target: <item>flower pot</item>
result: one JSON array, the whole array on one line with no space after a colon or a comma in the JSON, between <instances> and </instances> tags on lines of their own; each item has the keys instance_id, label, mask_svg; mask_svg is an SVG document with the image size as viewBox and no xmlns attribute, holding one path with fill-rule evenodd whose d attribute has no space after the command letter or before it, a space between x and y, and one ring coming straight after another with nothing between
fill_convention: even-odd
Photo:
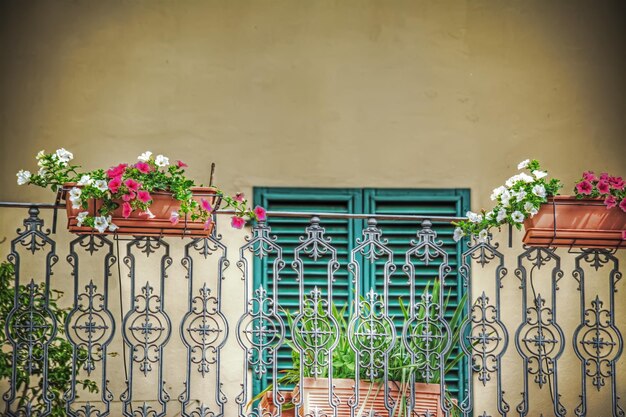
<instances>
[{"instance_id":1,"label":"flower pot","mask_svg":"<svg viewBox=\"0 0 626 417\"><path fill-rule=\"evenodd\" d=\"M301 384L304 415L313 414L317 410L321 414L333 415L333 409L329 406L328 383L327 378L304 378ZM375 415L388 416L384 398L385 391L380 384L366 381L359 381L359 400L355 410L358 411L363 409L364 415L370 415L372 410ZM418 415L424 414L428 411L432 417L442 417L444 414L441 408L441 397L439 384L415 383L415 401L414 412ZM349 401L354 395L355 379L333 379L333 393L339 400L337 412L337 417L351 417ZM389 382L389 394L392 400L397 401L402 398L400 394L400 383L394 382ZM408 388L405 395L410 395Z\"/></svg>"},{"instance_id":2,"label":"flower pot","mask_svg":"<svg viewBox=\"0 0 626 417\"><path fill-rule=\"evenodd\" d=\"M598 199L577 199L572 196L555 196L542 205L535 216L524 221L525 234L522 241L527 245L545 247L576 247L599 248L611 248L626 247L626 242L623 238L623 232L626 228L626 214L618 207L607 209L602 200Z\"/></svg>"},{"instance_id":3,"label":"flower pot","mask_svg":"<svg viewBox=\"0 0 626 417\"><path fill-rule=\"evenodd\" d=\"M111 214L112 222L119 227L115 232L105 231L104 234L132 235L137 236L172 236L205 237L211 233L215 225L213 220L207 229L204 222L181 218L177 224L173 224L170 220L172 211L179 211L181 202L177 200L168 192L155 191L151 192L152 202L149 208L154 217L150 218L148 214L135 210L127 219L122 216L122 200L113 200L120 206ZM83 234L100 233L96 230L87 226L78 226L76 217L81 212L86 210L82 208L76 209L72 208L72 204L63 192L62 196L66 201L66 208L68 220L68 230L73 233ZM199 202L203 198L209 202L215 211L217 207L217 196L213 187L192 187L193 199ZM87 210L91 215L95 215L102 204L101 200L94 199L90 201ZM74 183L63 184L66 191L76 186Z\"/></svg>"},{"instance_id":4,"label":"flower pot","mask_svg":"<svg viewBox=\"0 0 626 417\"><path fill-rule=\"evenodd\" d=\"M273 391L268 391L262 398L259 403L259 407L261 411L260 415L265 417L266 416L278 416L278 407L274 404L273 399ZM283 405L280 416L285 417L295 417L295 408L285 409L283 408L287 405L292 406L293 393L289 391L281 391L285 401Z\"/></svg>"}]
</instances>

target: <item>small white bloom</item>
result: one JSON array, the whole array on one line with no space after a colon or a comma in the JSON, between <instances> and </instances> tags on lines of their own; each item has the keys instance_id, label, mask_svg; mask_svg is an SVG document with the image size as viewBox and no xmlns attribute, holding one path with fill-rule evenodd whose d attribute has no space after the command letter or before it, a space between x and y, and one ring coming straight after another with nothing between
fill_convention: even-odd
<instances>
[{"instance_id":1,"label":"small white bloom","mask_svg":"<svg viewBox=\"0 0 626 417\"><path fill-rule=\"evenodd\" d=\"M104 216L99 216L94 218L94 228L98 230L99 233L104 233L109 226L109 224L107 220Z\"/></svg>"},{"instance_id":2,"label":"small white bloom","mask_svg":"<svg viewBox=\"0 0 626 417\"><path fill-rule=\"evenodd\" d=\"M496 220L500 223L501 222L506 218L507 214L505 209L500 209L497 214Z\"/></svg>"},{"instance_id":3,"label":"small white bloom","mask_svg":"<svg viewBox=\"0 0 626 417\"><path fill-rule=\"evenodd\" d=\"M505 190L500 196L500 200L502 204L506 207L508 207L510 202L511 195L508 190Z\"/></svg>"},{"instance_id":4,"label":"small white bloom","mask_svg":"<svg viewBox=\"0 0 626 417\"><path fill-rule=\"evenodd\" d=\"M74 187L70 190L69 194L71 199L79 199L81 195L82 192L80 188L76 187Z\"/></svg>"},{"instance_id":5,"label":"small white bloom","mask_svg":"<svg viewBox=\"0 0 626 417\"><path fill-rule=\"evenodd\" d=\"M492 220L494 216L494 212L492 211L490 211L485 214L485 218L488 220Z\"/></svg>"},{"instance_id":6,"label":"small white bloom","mask_svg":"<svg viewBox=\"0 0 626 417\"><path fill-rule=\"evenodd\" d=\"M529 212L531 218L538 213L538 209L533 207Z\"/></svg>"},{"instance_id":7,"label":"small white bloom","mask_svg":"<svg viewBox=\"0 0 626 417\"><path fill-rule=\"evenodd\" d=\"M488 234L487 230L485 229L484 229L480 231L478 235L478 242L484 242L487 240Z\"/></svg>"},{"instance_id":8,"label":"small white bloom","mask_svg":"<svg viewBox=\"0 0 626 417\"><path fill-rule=\"evenodd\" d=\"M531 210L534 209L534 205L530 202L526 202L524 205L524 210L528 213L530 213Z\"/></svg>"},{"instance_id":9,"label":"small white bloom","mask_svg":"<svg viewBox=\"0 0 626 417\"><path fill-rule=\"evenodd\" d=\"M520 202L526 197L527 193L523 189L516 192L511 192L512 196L514 197L516 201Z\"/></svg>"},{"instance_id":10,"label":"small white bloom","mask_svg":"<svg viewBox=\"0 0 626 417\"><path fill-rule=\"evenodd\" d=\"M490 197L492 201L495 201L499 195L500 196L505 190L506 192L506 188L504 186L500 186L500 187L494 189Z\"/></svg>"},{"instance_id":11,"label":"small white bloom","mask_svg":"<svg viewBox=\"0 0 626 417\"><path fill-rule=\"evenodd\" d=\"M518 164L518 168L519 170L527 168L531 160L527 159Z\"/></svg>"},{"instance_id":12,"label":"small white bloom","mask_svg":"<svg viewBox=\"0 0 626 417\"><path fill-rule=\"evenodd\" d=\"M520 178L519 174L516 174L508 179L505 183L506 187L511 188Z\"/></svg>"},{"instance_id":13,"label":"small white bloom","mask_svg":"<svg viewBox=\"0 0 626 417\"><path fill-rule=\"evenodd\" d=\"M545 177L548 175L547 172L543 171L536 170L532 171L532 173L535 177L536 179L540 179Z\"/></svg>"},{"instance_id":14,"label":"small white bloom","mask_svg":"<svg viewBox=\"0 0 626 417\"><path fill-rule=\"evenodd\" d=\"M453 238L455 242L458 242L465 234L461 228L459 227L457 227L454 231Z\"/></svg>"},{"instance_id":15,"label":"small white bloom","mask_svg":"<svg viewBox=\"0 0 626 417\"><path fill-rule=\"evenodd\" d=\"M513 221L517 223L521 223L524 219L524 215L520 211L516 211L512 213L511 217Z\"/></svg>"},{"instance_id":16,"label":"small white bloom","mask_svg":"<svg viewBox=\"0 0 626 417\"><path fill-rule=\"evenodd\" d=\"M37 175L41 176L45 176L47 174L47 170L43 167L41 167L38 171Z\"/></svg>"},{"instance_id":17,"label":"small white bloom","mask_svg":"<svg viewBox=\"0 0 626 417\"><path fill-rule=\"evenodd\" d=\"M42 159L45 155L45 151L44 150L40 150L36 156L37 161L38 160Z\"/></svg>"},{"instance_id":18,"label":"small white bloom","mask_svg":"<svg viewBox=\"0 0 626 417\"><path fill-rule=\"evenodd\" d=\"M109 231L114 232L119 228L118 226L113 223L109 223Z\"/></svg>"},{"instance_id":19,"label":"small white bloom","mask_svg":"<svg viewBox=\"0 0 626 417\"><path fill-rule=\"evenodd\" d=\"M157 156L155 159L155 164L160 167L164 167L168 165L169 165L169 158L162 155L157 155Z\"/></svg>"},{"instance_id":20,"label":"small white bloom","mask_svg":"<svg viewBox=\"0 0 626 417\"><path fill-rule=\"evenodd\" d=\"M94 186L101 191L103 191L103 192L108 190L108 186L106 181L104 180L97 180L94 182Z\"/></svg>"},{"instance_id":21,"label":"small white bloom","mask_svg":"<svg viewBox=\"0 0 626 417\"><path fill-rule=\"evenodd\" d=\"M519 179L527 183L532 183L534 180L535 179L531 176L525 173L521 173L520 175L519 173Z\"/></svg>"},{"instance_id":22,"label":"small white bloom","mask_svg":"<svg viewBox=\"0 0 626 417\"><path fill-rule=\"evenodd\" d=\"M470 222L475 223L482 221L482 215L475 213L471 211L468 211L466 214Z\"/></svg>"},{"instance_id":23,"label":"small white bloom","mask_svg":"<svg viewBox=\"0 0 626 417\"><path fill-rule=\"evenodd\" d=\"M91 185L93 182L93 180L89 175L85 174L84 176L83 174L77 184L83 186Z\"/></svg>"},{"instance_id":24,"label":"small white bloom","mask_svg":"<svg viewBox=\"0 0 626 417\"><path fill-rule=\"evenodd\" d=\"M145 162L149 161L150 157L151 157L152 153L151 151L147 151L143 153L137 158L140 161Z\"/></svg>"},{"instance_id":25,"label":"small white bloom","mask_svg":"<svg viewBox=\"0 0 626 417\"><path fill-rule=\"evenodd\" d=\"M73 209L77 209L81 208L81 202L80 197L70 197L70 202L72 203L72 207Z\"/></svg>"},{"instance_id":26,"label":"small white bloom","mask_svg":"<svg viewBox=\"0 0 626 417\"><path fill-rule=\"evenodd\" d=\"M17 178L17 184L20 185L24 185L29 183L32 175L30 171L25 170L21 170L16 174Z\"/></svg>"},{"instance_id":27,"label":"small white bloom","mask_svg":"<svg viewBox=\"0 0 626 417\"><path fill-rule=\"evenodd\" d=\"M78 214L76 218L77 220L77 224L80 228L86 219L89 213L87 212L89 211L83 211Z\"/></svg>"},{"instance_id":28,"label":"small white bloom","mask_svg":"<svg viewBox=\"0 0 626 417\"><path fill-rule=\"evenodd\" d=\"M55 153L56 156L59 161L63 163L66 163L73 159L73 154L65 149L63 148L59 148Z\"/></svg>"},{"instance_id":29,"label":"small white bloom","mask_svg":"<svg viewBox=\"0 0 626 417\"><path fill-rule=\"evenodd\" d=\"M536 184L532 189L532 193L539 197L544 198L546 197L546 192L545 187L541 184Z\"/></svg>"}]
</instances>

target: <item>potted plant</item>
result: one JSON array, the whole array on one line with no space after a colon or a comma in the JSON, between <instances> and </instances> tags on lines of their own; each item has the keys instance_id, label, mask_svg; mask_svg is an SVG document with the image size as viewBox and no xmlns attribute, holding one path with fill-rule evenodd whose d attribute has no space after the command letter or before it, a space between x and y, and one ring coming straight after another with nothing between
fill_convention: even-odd
<instances>
[{"instance_id":1,"label":"potted plant","mask_svg":"<svg viewBox=\"0 0 626 417\"><path fill-rule=\"evenodd\" d=\"M399 337L388 353L388 392L393 404L392 416L404 417L407 412L411 391L411 381L414 376L414 411L418 413L431 412L433 416L444 416L441 407L440 375L436 371L427 383L419 371L424 368L421 363L411 363L411 356ZM332 411L328 403L328 368L324 369L321 375L314 377L309 369L304 369L304 379L300 381L300 353L291 339L288 344L292 350L292 368L285 371L278 381L279 385L296 385L294 392L280 392L286 400L282 407L282 416L287 417L294 416L294 404L289 402L293 398L302 398L302 411L306 415L314 410L331 415ZM332 350L333 364L333 395L339 399L338 416L350 416L350 401L354 394L356 365L357 357L349 341L351 330L345 314L346 306L339 310L331 303L332 316L339 325L339 339L336 347ZM382 376L374 378L368 376L365 369L361 368L359 378L359 400L355 410L357 416L369 416L373 412L378 415L386 415L384 380ZM459 344L466 294L460 301L449 323L451 330L452 346ZM273 403L273 386L269 385L250 402L260 400L259 406L263 414L276 415L278 409ZM463 354L450 350L444 355L445 371L449 371L463 358ZM405 323L410 319L408 310L400 298L400 305ZM451 416L459 415L459 411L450 395L446 393L448 402L453 406ZM436 300L439 296L439 280L433 284L431 295ZM286 311L289 326L293 329L293 317ZM376 342L384 345L392 342L386 339ZM444 302L443 310L448 306L449 293ZM440 354L444 346L438 346ZM435 363L431 363L432 368L437 368ZM430 292L426 286L425 294ZM433 356L432 361L438 360Z\"/></svg>"},{"instance_id":2,"label":"potted plant","mask_svg":"<svg viewBox=\"0 0 626 417\"><path fill-rule=\"evenodd\" d=\"M479 241L484 241L492 228L507 224L515 227L520 231L523 225L525 230L523 242L529 246L572 247L620 247L624 245L626 224L626 193L624 181L621 177L611 176L605 173L597 177L591 172L585 172L582 179L576 185L573 196L563 196L557 195L561 185L558 179L547 180L547 172L542 170L537 160L525 160L518 165L518 169L523 171L508 179L504 185L494 189L491 198L495 203L495 207L489 211L483 210L479 213L468 211L466 220L455 223L454 240L458 241L465 236L473 236Z\"/></svg>"},{"instance_id":3,"label":"potted plant","mask_svg":"<svg viewBox=\"0 0 626 417\"><path fill-rule=\"evenodd\" d=\"M236 211L230 222L234 228L242 228L247 219L265 220L266 211L259 206L249 210L244 194L239 193L232 197L226 195L215 186L197 186L194 181L185 176L186 164L179 160L171 164L169 158L163 155L154 155L149 151L142 153L134 163L121 163L106 170L80 171L81 166L71 164L74 154L62 148L53 153L38 152L36 159L40 170L35 174L22 170L17 173L18 185L30 184L58 191L58 199L65 199L68 219L68 228L71 232L80 234L87 233L144 235L205 236L209 234L214 226L213 214L222 203Z\"/></svg>"}]
</instances>

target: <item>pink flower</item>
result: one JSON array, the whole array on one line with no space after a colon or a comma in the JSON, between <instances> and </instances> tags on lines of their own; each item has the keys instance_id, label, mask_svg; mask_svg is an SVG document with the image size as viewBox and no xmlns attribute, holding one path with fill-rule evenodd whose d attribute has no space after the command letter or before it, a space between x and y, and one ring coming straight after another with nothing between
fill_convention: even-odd
<instances>
[{"instance_id":1,"label":"pink flower","mask_svg":"<svg viewBox=\"0 0 626 417\"><path fill-rule=\"evenodd\" d=\"M622 177L610 177L609 179L609 183L613 189L617 190L621 190L625 188L625 183Z\"/></svg>"},{"instance_id":2,"label":"pink flower","mask_svg":"<svg viewBox=\"0 0 626 417\"><path fill-rule=\"evenodd\" d=\"M604 180L608 181L609 179L609 174L607 173L601 173L599 178L600 180Z\"/></svg>"},{"instance_id":3,"label":"pink flower","mask_svg":"<svg viewBox=\"0 0 626 417\"><path fill-rule=\"evenodd\" d=\"M585 180L584 180L576 184L576 189L578 193L579 194L586 195L590 195L593 189L592 185L589 181Z\"/></svg>"},{"instance_id":4,"label":"pink flower","mask_svg":"<svg viewBox=\"0 0 626 417\"><path fill-rule=\"evenodd\" d=\"M178 168L182 168L187 167L189 166L183 162L179 160L178 159L177 164Z\"/></svg>"},{"instance_id":5,"label":"pink flower","mask_svg":"<svg viewBox=\"0 0 626 417\"><path fill-rule=\"evenodd\" d=\"M205 211L210 212L212 211L212 208L210 204L206 199L202 198L201 201L201 206Z\"/></svg>"},{"instance_id":6,"label":"pink flower","mask_svg":"<svg viewBox=\"0 0 626 417\"><path fill-rule=\"evenodd\" d=\"M253 210L256 218L259 221L265 221L267 217L265 208L262 207L257 205Z\"/></svg>"},{"instance_id":7,"label":"pink flower","mask_svg":"<svg viewBox=\"0 0 626 417\"><path fill-rule=\"evenodd\" d=\"M143 190L139 190L141 191L138 191L137 196L138 200L142 202L142 203L146 203L150 201L152 199L151 196L148 191Z\"/></svg>"},{"instance_id":8,"label":"pink flower","mask_svg":"<svg viewBox=\"0 0 626 417\"><path fill-rule=\"evenodd\" d=\"M593 171L587 171L583 173L583 179L591 182L597 180L597 178L594 173Z\"/></svg>"},{"instance_id":9,"label":"pink flower","mask_svg":"<svg viewBox=\"0 0 626 417\"><path fill-rule=\"evenodd\" d=\"M622 240L626 240L626 230L625 230L623 231L622 232Z\"/></svg>"},{"instance_id":10,"label":"pink flower","mask_svg":"<svg viewBox=\"0 0 626 417\"><path fill-rule=\"evenodd\" d=\"M108 186L109 190L114 194L118 192L121 185L121 176L116 176L109 181Z\"/></svg>"},{"instance_id":11,"label":"pink flower","mask_svg":"<svg viewBox=\"0 0 626 417\"><path fill-rule=\"evenodd\" d=\"M133 191L129 191L128 193L123 195L122 197L123 201L129 202L130 201L136 197L136 195Z\"/></svg>"},{"instance_id":12,"label":"pink flower","mask_svg":"<svg viewBox=\"0 0 626 417\"><path fill-rule=\"evenodd\" d=\"M605 180L602 180L597 183L597 187L598 191L602 194L606 194L610 193L610 187L609 182Z\"/></svg>"},{"instance_id":13,"label":"pink flower","mask_svg":"<svg viewBox=\"0 0 626 417\"><path fill-rule=\"evenodd\" d=\"M244 226L246 222L242 217L234 216L231 219L231 225L233 228L240 229Z\"/></svg>"},{"instance_id":14,"label":"pink flower","mask_svg":"<svg viewBox=\"0 0 626 417\"><path fill-rule=\"evenodd\" d=\"M170 218L170 222L174 225L178 224L180 217L179 213L176 211L172 211Z\"/></svg>"},{"instance_id":15,"label":"pink flower","mask_svg":"<svg viewBox=\"0 0 626 417\"><path fill-rule=\"evenodd\" d=\"M619 206L622 210L622 211L626 212L626 198L623 198L619 204Z\"/></svg>"},{"instance_id":16,"label":"pink flower","mask_svg":"<svg viewBox=\"0 0 626 417\"><path fill-rule=\"evenodd\" d=\"M236 193L233 199L238 202L243 202L244 200L244 194L242 193Z\"/></svg>"},{"instance_id":17,"label":"pink flower","mask_svg":"<svg viewBox=\"0 0 626 417\"><path fill-rule=\"evenodd\" d=\"M115 167L113 167L108 170L107 171L107 175L109 178L113 178L117 177L122 176L127 166L127 164L120 164Z\"/></svg>"},{"instance_id":18,"label":"pink flower","mask_svg":"<svg viewBox=\"0 0 626 417\"><path fill-rule=\"evenodd\" d=\"M212 223L212 221L209 217L209 220L208 218L204 224L204 230L208 230Z\"/></svg>"},{"instance_id":19,"label":"pink flower","mask_svg":"<svg viewBox=\"0 0 626 417\"><path fill-rule=\"evenodd\" d=\"M617 202L614 196L608 196L604 201L604 203L607 207L607 209L610 209L617 206Z\"/></svg>"},{"instance_id":20,"label":"pink flower","mask_svg":"<svg viewBox=\"0 0 626 417\"><path fill-rule=\"evenodd\" d=\"M122 206L122 214L124 218L128 218L132 212L133 210L131 206L128 202L124 202Z\"/></svg>"},{"instance_id":21,"label":"pink flower","mask_svg":"<svg viewBox=\"0 0 626 417\"><path fill-rule=\"evenodd\" d=\"M124 183L128 189L135 192L138 191L140 185L138 182L131 178L132 179L127 179Z\"/></svg>"},{"instance_id":22,"label":"pink flower","mask_svg":"<svg viewBox=\"0 0 626 417\"><path fill-rule=\"evenodd\" d=\"M141 173L146 174L150 172L151 170L151 165L145 162L139 162L135 164L135 166Z\"/></svg>"}]
</instances>

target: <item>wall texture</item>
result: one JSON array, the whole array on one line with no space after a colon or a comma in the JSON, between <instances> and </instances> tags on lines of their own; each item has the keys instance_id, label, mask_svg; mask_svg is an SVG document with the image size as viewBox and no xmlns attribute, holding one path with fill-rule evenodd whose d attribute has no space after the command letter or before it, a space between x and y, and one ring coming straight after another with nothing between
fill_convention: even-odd
<instances>
[{"instance_id":1,"label":"wall texture","mask_svg":"<svg viewBox=\"0 0 626 417\"><path fill-rule=\"evenodd\" d=\"M511 175L520 159L539 158L552 175L564 179L567 192L584 169L625 174L626 124L626 47L622 40L625 5L603 1L358 1L134 1L3 1L0 7L0 200L50 201L53 195L43 190L15 185L15 171L35 168L33 156L41 149L69 148L86 168L106 166L133 158L146 149L188 162L192 176L208 181L210 162L217 162L217 182L227 191L242 190L250 195L252 186L471 187L474 208L488 207L490 190ZM24 212L4 209L0 214L0 236L12 236ZM168 382L182 378L173 367ZM233 358L241 356L233 343ZM626 387L622 362L622 391ZM564 289L576 294L573 284Z\"/></svg>"}]
</instances>

